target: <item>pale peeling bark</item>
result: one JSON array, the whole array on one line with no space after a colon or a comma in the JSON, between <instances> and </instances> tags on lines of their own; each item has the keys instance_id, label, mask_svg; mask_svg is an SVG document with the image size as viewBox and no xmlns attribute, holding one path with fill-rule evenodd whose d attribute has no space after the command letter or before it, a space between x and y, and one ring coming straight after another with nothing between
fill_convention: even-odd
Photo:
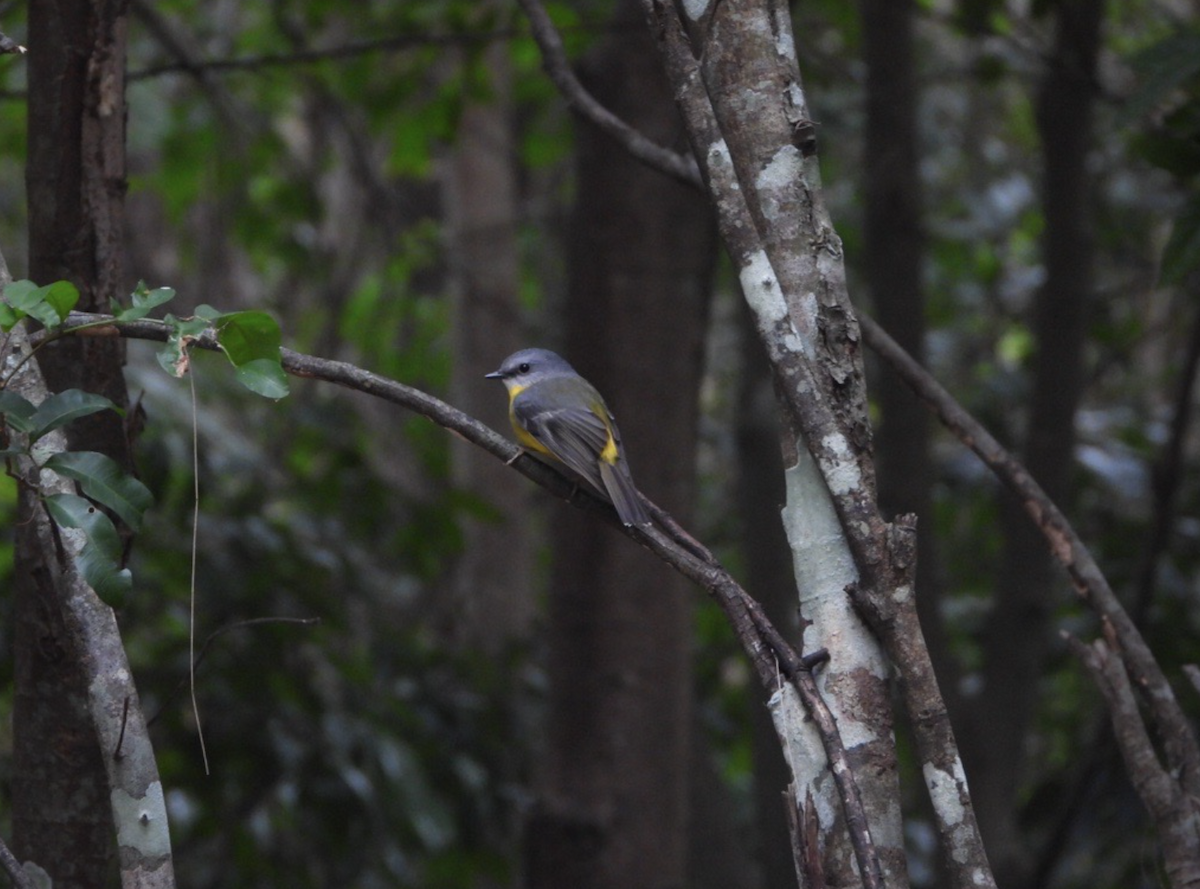
<instances>
[{"instance_id":1,"label":"pale peeling bark","mask_svg":"<svg viewBox=\"0 0 1200 889\"><path fill-rule=\"evenodd\" d=\"M789 496L783 519L792 543L804 614L806 647L825 646L832 656L822 681L859 779L870 829L889 885L906 884L895 753L881 639L900 673L906 701L923 736L920 742L947 860L955 886L993 886L954 742L915 616L913 522L884 523L876 503L857 324L846 291L841 245L822 203L814 151L786 8L743 0L726 0L712 7L685 7L693 20L684 25L674 4L644 0L706 181L717 207L720 227L778 381L799 455L787 461ZM831 786L822 771L823 753L808 729L795 724L783 699L774 706L780 732L797 778L797 805L811 795L820 826L822 869L832 885L856 881ZM859 620L859 612L871 621L872 632Z\"/></svg>"},{"instance_id":2,"label":"pale peeling bark","mask_svg":"<svg viewBox=\"0 0 1200 889\"><path fill-rule=\"evenodd\" d=\"M793 129L805 119L788 22L766 8L725 2L709 27L723 38L706 43L707 63L702 71L665 15L656 24L678 42L667 58L703 169L718 206L723 235L738 267L742 288L785 394L797 418L795 433L817 443L787 470L789 495L783 518L792 544L804 619L806 649L827 647L832 659L820 677L858 776L871 833L889 884L906 881L886 665L878 643L856 615L845 588L859 580L854 551L844 530L845 514L835 506L830 493L848 500L851 512L873 513L873 472L861 449L869 443L854 321L847 309L840 246L810 182L816 169L791 142ZM845 838L834 782L823 780L826 758L814 732L778 722L791 708L773 710L797 781L798 797L811 791L821 827L825 874L835 883L854 880L853 856ZM835 408L829 390L841 389L841 403ZM719 52L722 45L736 48L737 58Z\"/></svg>"},{"instance_id":3,"label":"pale peeling bark","mask_svg":"<svg viewBox=\"0 0 1200 889\"><path fill-rule=\"evenodd\" d=\"M85 675L87 704L109 786L112 818L116 828L121 884L128 889L168 889L175 885L164 794L143 715L113 610L101 601L77 572L75 558L85 542L81 531L54 527L40 497L56 493L75 493L74 483L38 466L28 456L14 459L20 478L18 523L25 531L19 539L19 557L46 607L60 609L67 634L65 656L77 658ZM26 342L20 333L13 333L3 362L7 388L37 405L49 395L37 364L17 349ZM66 438L60 429L37 440L38 451L45 456L66 450Z\"/></svg>"}]
</instances>

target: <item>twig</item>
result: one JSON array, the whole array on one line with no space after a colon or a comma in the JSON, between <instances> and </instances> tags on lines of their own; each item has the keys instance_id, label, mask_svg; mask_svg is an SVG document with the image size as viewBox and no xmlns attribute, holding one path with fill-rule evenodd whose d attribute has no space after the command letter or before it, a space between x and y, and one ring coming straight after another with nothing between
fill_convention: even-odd
<instances>
[{"instance_id":1,"label":"twig","mask_svg":"<svg viewBox=\"0 0 1200 889\"><path fill-rule=\"evenodd\" d=\"M349 59L380 52L396 52L431 46L454 46L466 44L485 44L500 39L511 39L521 34L514 28L446 34L403 34L366 41L354 42L324 49L304 49L286 53L272 53L223 59L185 60L161 64L130 72L127 76L128 81L147 80L168 74L185 73L196 75L207 72L218 73L260 70L266 68L317 64L322 62Z\"/></svg>"},{"instance_id":2,"label":"twig","mask_svg":"<svg viewBox=\"0 0 1200 889\"><path fill-rule=\"evenodd\" d=\"M533 36L542 53L544 69L561 93L581 116L595 125L622 145L634 157L651 167L693 187L702 188L703 183L699 169L692 157L679 154L656 144L603 107L581 84L572 70L559 33L539 0L518 0L531 25Z\"/></svg>"},{"instance_id":3,"label":"twig","mask_svg":"<svg viewBox=\"0 0 1200 889\"><path fill-rule=\"evenodd\" d=\"M196 693L195 674L196 584L198 564L200 505L200 468L197 395L195 381L195 373L188 373L190 407L191 411L193 498L189 578L188 636L189 668L188 680L190 700L205 775L211 774L201 717Z\"/></svg>"},{"instance_id":4,"label":"twig","mask_svg":"<svg viewBox=\"0 0 1200 889\"><path fill-rule=\"evenodd\" d=\"M218 74L318 64L327 61L339 61L376 53L402 52L429 46L485 45L498 40L510 40L526 36L525 31L510 28L443 34L405 34L320 49L307 49L284 53L274 53L222 59L181 59L132 71L126 75L127 82L144 81L168 75L185 73L197 77L210 73ZM26 98L26 90L0 90L0 100ZM573 29L591 33L607 27L582 24ZM21 47L13 51L25 52Z\"/></svg>"},{"instance_id":5,"label":"twig","mask_svg":"<svg viewBox=\"0 0 1200 889\"><path fill-rule=\"evenodd\" d=\"M147 726L153 725L172 702L188 684L190 678L203 661L215 639L232 630L272 623L280 623L297 624L307 626L319 623L320 618L301 618L268 616L243 620L224 625L210 633L206 638L199 651L191 662L188 674L181 678L173 690L168 694L155 714L147 719Z\"/></svg>"},{"instance_id":6,"label":"twig","mask_svg":"<svg viewBox=\"0 0 1200 889\"><path fill-rule=\"evenodd\" d=\"M1103 638L1086 645L1066 632L1062 634L1071 650L1083 663L1106 699L1115 736L1131 782L1154 822L1159 838L1168 885L1181 887L1195 885L1197 878L1196 863L1200 858L1200 837L1195 828L1194 796L1185 792L1182 781L1162 764L1139 709L1115 628L1107 619L1103 623Z\"/></svg>"},{"instance_id":7,"label":"twig","mask_svg":"<svg viewBox=\"0 0 1200 889\"><path fill-rule=\"evenodd\" d=\"M28 874L6 844L0 838L0 865L10 877L15 889L35 889L34 885Z\"/></svg>"},{"instance_id":8,"label":"twig","mask_svg":"<svg viewBox=\"0 0 1200 889\"><path fill-rule=\"evenodd\" d=\"M211 69L205 67L205 62L187 41L178 34L171 21L150 0L132 0L131 10L154 39L176 60L173 64L181 72L186 72L194 79L217 113L223 125L232 133L236 134L246 127L248 115L243 109L239 109L237 100L217 77Z\"/></svg>"},{"instance_id":9,"label":"twig","mask_svg":"<svg viewBox=\"0 0 1200 889\"><path fill-rule=\"evenodd\" d=\"M1141 626L1153 600L1159 559L1168 546L1175 517L1175 503L1182 475L1184 443L1193 411L1193 395L1196 385L1197 369L1200 364L1200 311L1194 316L1182 366L1180 370L1169 437L1157 462L1153 468L1153 494L1152 527L1148 541L1143 549L1143 556L1133 613L1134 622Z\"/></svg>"},{"instance_id":10,"label":"twig","mask_svg":"<svg viewBox=\"0 0 1200 889\"><path fill-rule=\"evenodd\" d=\"M499 40L510 40L527 36L523 30L515 28L496 28L484 30L465 30L460 32L440 34L402 34L321 49L303 49L285 53L273 53L224 59L184 60L152 66L128 73L127 79L131 81L150 79L167 74L212 72L217 73L260 70L266 68L308 65L354 58L375 53L399 52L428 47L472 45L486 45ZM591 33L603 30L611 30L611 26L583 24L573 26L572 30Z\"/></svg>"},{"instance_id":11,"label":"twig","mask_svg":"<svg viewBox=\"0 0 1200 889\"><path fill-rule=\"evenodd\" d=\"M115 747L112 754L114 759L121 759L124 755L122 751L128 720L130 701L129 695L124 698L121 726Z\"/></svg>"}]
</instances>

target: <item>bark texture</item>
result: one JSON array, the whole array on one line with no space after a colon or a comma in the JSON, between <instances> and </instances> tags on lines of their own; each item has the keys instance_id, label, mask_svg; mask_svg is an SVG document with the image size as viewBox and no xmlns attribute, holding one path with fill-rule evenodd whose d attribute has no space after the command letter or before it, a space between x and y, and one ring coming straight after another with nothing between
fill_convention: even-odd
<instances>
[{"instance_id":1,"label":"bark texture","mask_svg":"<svg viewBox=\"0 0 1200 889\"><path fill-rule=\"evenodd\" d=\"M797 70L788 12L782 4L720 2L692 21L690 39L665 4L648 4L653 29L663 36L670 75L717 206L723 234L791 414L783 426L800 443L786 459L788 502L784 514L805 621L805 646L830 648L832 659L821 677L861 784L872 835L888 882L903 880L904 864L898 809L894 751L882 653L844 593L848 585L862 581L865 588L881 590L891 584L875 572L882 560L863 549L884 540L883 523L874 504L874 472L869 459L870 440L856 326L846 293L841 248L822 205L806 127L811 128ZM812 787L822 813L824 871L833 884L854 880L854 858L830 783L821 779L825 766L815 734L792 731L779 723L787 709L776 709L777 727L787 741L800 795Z\"/></svg>"},{"instance_id":2,"label":"bark texture","mask_svg":"<svg viewBox=\"0 0 1200 889\"><path fill-rule=\"evenodd\" d=\"M916 617L914 593L915 551L911 521L885 522L877 506L859 348L860 331L848 300L841 247L822 202L815 158L814 126L807 114L787 8L783 4L730 0L714 5L685 7L692 21L685 27L678 7L658 0L643 0L652 32L657 36L695 152L717 208L721 235L734 261L786 408L785 426L797 444L786 457L788 498L783 520L791 542L806 629L805 645L826 645L832 658L821 677L861 784L867 822L888 884L906 882L890 711L880 642L898 671L905 702L912 717L939 832L957 885L991 886L991 875L979 838L961 764ZM796 780L796 806L806 809L810 790L819 816L822 870L831 885L858 881L847 839L854 834L842 829L820 750L810 730L790 723L787 705L774 710ZM875 635L867 632L858 617L865 615Z\"/></svg>"},{"instance_id":3,"label":"bark texture","mask_svg":"<svg viewBox=\"0 0 1200 889\"><path fill-rule=\"evenodd\" d=\"M763 609L788 640L796 645L798 612L793 590L790 550L776 511L786 499L780 443L779 405L768 366L747 311L742 311L740 330L743 358L743 377L737 402L738 506L742 528L741 545L746 567L747 585L760 599ZM756 843L765 889L790 889L796 881L785 799L791 777L767 709L756 706L753 714L752 733L754 760Z\"/></svg>"},{"instance_id":4,"label":"bark texture","mask_svg":"<svg viewBox=\"0 0 1200 889\"><path fill-rule=\"evenodd\" d=\"M125 3L120 0L39 0L30 4L27 196L29 209L29 277L41 285L65 278L80 287L80 311L108 311L110 298L122 295L125 287L123 198L126 190L124 73L126 32ZM122 405L127 400L123 371L124 350L122 342L66 338L41 351L39 358L51 392L78 386L103 395ZM99 450L128 465L126 436L119 419L111 415L95 415L72 427L71 437L86 437L92 450Z\"/></svg>"},{"instance_id":5,"label":"bark texture","mask_svg":"<svg viewBox=\"0 0 1200 889\"><path fill-rule=\"evenodd\" d=\"M655 887L687 885L688 782L691 710L689 586L654 563L646 553L577 512L559 510L553 514L555 552L550 595L549 732L538 810L529 827L529 880L533 887ZM617 417L636 483L677 517L687 517L692 497L697 409L694 396L701 372L706 308L715 242L709 211L697 193L641 166L612 140L588 126L580 128L577 203L569 238L570 283L564 353L603 394ZM616 35L588 59L580 75L601 102L660 144L679 141L679 125L649 40L637 28L637 8L622 2L616 14Z\"/></svg>"},{"instance_id":6,"label":"bark texture","mask_svg":"<svg viewBox=\"0 0 1200 889\"><path fill-rule=\"evenodd\" d=\"M32 488L22 486L17 551L15 654L17 681L14 711L14 848L18 856L39 863L62 888L110 885L114 830L118 841L116 862L123 886L171 886L173 881L163 793L113 612L80 580L70 560L76 542L54 530ZM30 277L41 284L67 278L81 290L80 309L105 309L124 289L123 253L125 4L119 0L40 0L29 5L29 160L27 165ZM75 387L105 395L118 404L126 404L122 343L110 338L65 338L38 353L41 370L30 364L13 386L37 404L50 391ZM72 448L100 451L129 466L127 427L110 411L72 425L68 437ZM27 466L29 484L56 484Z\"/></svg>"}]
</instances>

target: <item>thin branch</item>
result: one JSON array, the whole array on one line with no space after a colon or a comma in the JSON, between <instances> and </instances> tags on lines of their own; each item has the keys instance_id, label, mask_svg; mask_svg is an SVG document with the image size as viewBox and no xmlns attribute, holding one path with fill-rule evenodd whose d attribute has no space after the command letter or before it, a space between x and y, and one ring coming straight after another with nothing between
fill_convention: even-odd
<instances>
[{"instance_id":1,"label":"thin branch","mask_svg":"<svg viewBox=\"0 0 1200 889\"><path fill-rule=\"evenodd\" d=\"M271 53L223 59L195 60L183 60L151 66L127 74L127 81L139 81L177 73L228 73L242 71L257 71L268 68L310 65L324 62L357 58L364 55L404 51L428 47L484 44L499 39L511 39L521 35L516 29L497 29L486 31L475 31L447 34L403 34L365 41L348 43L324 49L305 49L284 53Z\"/></svg>"},{"instance_id":2,"label":"thin branch","mask_svg":"<svg viewBox=\"0 0 1200 889\"><path fill-rule=\"evenodd\" d=\"M199 428L195 372L188 374L191 421L192 469L193 497L189 576L188 635L189 672L188 677L190 700L205 776L210 776L210 767L201 716L196 693L195 676L195 648L197 571L199 558L200 491L200 465Z\"/></svg>"},{"instance_id":3,"label":"thin branch","mask_svg":"<svg viewBox=\"0 0 1200 889\"><path fill-rule=\"evenodd\" d=\"M1103 624L1104 638L1086 645L1068 634L1063 634L1072 652L1082 661L1106 699L1115 736L1132 783L1155 825L1168 885L1180 888L1200 885L1200 836L1195 825L1194 797L1184 791L1182 782L1162 764L1139 709L1118 637L1111 623L1106 620Z\"/></svg>"},{"instance_id":4,"label":"thin branch","mask_svg":"<svg viewBox=\"0 0 1200 889\"><path fill-rule=\"evenodd\" d=\"M177 684L166 697L156 712L146 720L148 727L153 725L188 684L195 671L204 660L213 642L222 635L233 630L262 625L282 623L308 626L320 623L320 618L303 618L266 616L232 622L216 629L209 634L191 661L188 674L182 677Z\"/></svg>"},{"instance_id":5,"label":"thin branch","mask_svg":"<svg viewBox=\"0 0 1200 889\"><path fill-rule=\"evenodd\" d=\"M1130 769L1130 777L1147 807L1155 817L1170 808L1173 782L1158 763L1153 744L1143 722L1138 706L1116 646L1116 640L1110 625L1105 624L1105 640L1096 640L1088 646L1064 630L1062 636L1071 651L1089 671L1108 703L1113 727Z\"/></svg>"},{"instance_id":6,"label":"thin branch","mask_svg":"<svg viewBox=\"0 0 1200 889\"><path fill-rule=\"evenodd\" d=\"M632 156L649 166L693 187L704 188L698 165L692 157L679 154L656 144L603 107L583 86L573 72L559 33L539 0L518 0L531 25L533 36L542 53L544 68L552 81L578 114L621 144Z\"/></svg>"},{"instance_id":7,"label":"thin branch","mask_svg":"<svg viewBox=\"0 0 1200 889\"><path fill-rule=\"evenodd\" d=\"M881 869L868 828L861 796L834 718L819 692L811 669L825 657L821 652L803 658L792 649L762 611L761 606L733 578L716 559L697 551L696 542L672 521L665 530L622 526L611 505L590 495L550 465L527 455L520 447L458 409L422 391L365 370L347 362L324 359L281 348L281 364L292 375L321 380L371 395L418 413L482 449L564 499L603 518L709 592L724 611L767 691L774 691L779 670L796 691L820 735L841 800L866 888L882 887ZM114 322L109 316L72 312L64 332L90 336L119 336L165 342L171 330L160 321ZM213 331L202 333L193 344L204 350L220 351Z\"/></svg>"},{"instance_id":8,"label":"thin branch","mask_svg":"<svg viewBox=\"0 0 1200 889\"><path fill-rule=\"evenodd\" d=\"M869 317L859 315L864 339L937 415L940 420L990 468L997 477L1017 495L1034 524L1045 537L1052 556L1066 570L1083 600L1112 626L1124 658L1156 721L1173 774L1180 774L1193 794L1200 785L1200 752L1195 735L1155 657L1115 594L1092 556L1069 522L1025 468L931 376Z\"/></svg>"},{"instance_id":9,"label":"thin branch","mask_svg":"<svg viewBox=\"0 0 1200 889\"><path fill-rule=\"evenodd\" d=\"M1169 437L1157 462L1153 468L1153 488L1154 502L1152 510L1153 524L1148 541L1143 550L1143 556L1133 613L1134 622L1142 626L1153 600L1159 559L1169 544L1175 517L1175 502L1182 477L1184 441L1191 424L1193 409L1193 397L1197 380L1197 370L1200 365L1200 311L1194 315L1182 366L1179 375Z\"/></svg>"},{"instance_id":10,"label":"thin branch","mask_svg":"<svg viewBox=\"0 0 1200 889\"><path fill-rule=\"evenodd\" d=\"M0 840L0 864L9 876L15 889L35 889L34 884L29 875L1 838Z\"/></svg>"},{"instance_id":11,"label":"thin branch","mask_svg":"<svg viewBox=\"0 0 1200 889\"><path fill-rule=\"evenodd\" d=\"M119 759L124 756L122 749L128 723L130 700L129 696L125 696L123 704L121 725L115 747L112 753L113 759Z\"/></svg>"},{"instance_id":12,"label":"thin branch","mask_svg":"<svg viewBox=\"0 0 1200 889\"><path fill-rule=\"evenodd\" d=\"M237 133L246 126L248 116L243 109L239 109L237 100L224 86L189 43L177 33L171 21L147 0L132 0L131 9L150 34L176 62L172 63L181 72L185 72L193 78L218 114L223 124L232 132Z\"/></svg>"},{"instance_id":13,"label":"thin branch","mask_svg":"<svg viewBox=\"0 0 1200 889\"><path fill-rule=\"evenodd\" d=\"M515 28L494 29L443 34L403 34L320 49L306 49L283 53L269 53L221 59L182 58L128 72L126 76L127 82L144 81L175 74L188 74L197 78L209 74L222 74L275 68L314 65L329 61L340 61L377 53L393 53L410 51L427 47L443 47L486 45L497 40L514 40L528 35L525 31ZM571 29L587 33L612 30L612 26L580 24ZM1 90L0 99L25 99L25 90ZM21 52L26 50L0 34L0 39L4 39L16 49L0 51Z\"/></svg>"}]
</instances>

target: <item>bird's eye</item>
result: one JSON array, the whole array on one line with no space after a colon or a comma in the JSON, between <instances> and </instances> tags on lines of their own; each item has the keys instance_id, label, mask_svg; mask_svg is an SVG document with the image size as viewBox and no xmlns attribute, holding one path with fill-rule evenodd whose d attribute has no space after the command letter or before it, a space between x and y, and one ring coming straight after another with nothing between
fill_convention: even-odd
<instances>
[{"instance_id":1,"label":"bird's eye","mask_svg":"<svg viewBox=\"0 0 1200 889\"><path fill-rule=\"evenodd\" d=\"M518 368L519 373L528 373L530 370L530 365L527 363L521 363Z\"/></svg>"}]
</instances>

